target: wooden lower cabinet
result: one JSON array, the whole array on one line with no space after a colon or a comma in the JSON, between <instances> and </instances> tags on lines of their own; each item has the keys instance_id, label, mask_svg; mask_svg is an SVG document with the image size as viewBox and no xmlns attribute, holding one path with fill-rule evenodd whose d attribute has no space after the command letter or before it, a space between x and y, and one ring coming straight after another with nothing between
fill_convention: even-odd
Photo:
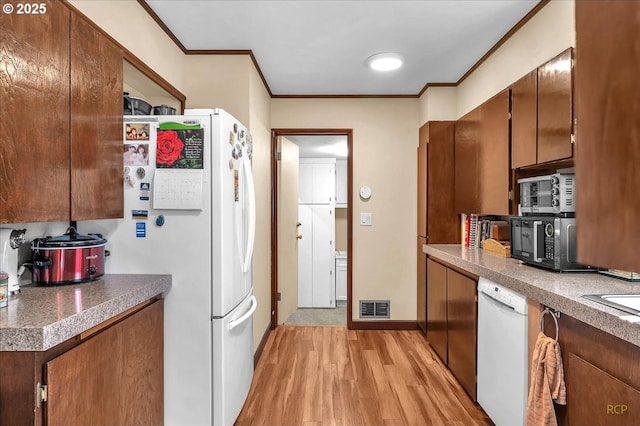
<instances>
[{"instance_id":1,"label":"wooden lower cabinet","mask_svg":"<svg viewBox=\"0 0 640 426\"><path fill-rule=\"evenodd\" d=\"M163 299L159 299L143 307L121 320L112 324L105 324L103 329L85 336L81 335L44 352L0 352L0 363L13 368L2 368L0 375L0 424L15 425L105 425L126 424L163 425L164 419ZM47 393L46 403L39 401L35 393L40 383L46 385Z\"/></svg>"},{"instance_id":2,"label":"wooden lower cabinet","mask_svg":"<svg viewBox=\"0 0 640 426\"><path fill-rule=\"evenodd\" d=\"M447 353L447 268L431 259L427 259L427 338L430 345L444 363L448 363Z\"/></svg>"},{"instance_id":3,"label":"wooden lower cabinet","mask_svg":"<svg viewBox=\"0 0 640 426\"><path fill-rule=\"evenodd\" d=\"M427 308L426 304L427 298L426 294L427 290L426 264L427 260L426 255L423 251L423 245L427 244L427 239L424 237L417 237L417 322L420 329L425 333L427 332Z\"/></svg>"},{"instance_id":4,"label":"wooden lower cabinet","mask_svg":"<svg viewBox=\"0 0 640 426\"><path fill-rule=\"evenodd\" d=\"M556 405L556 412L559 425L571 426L576 425L606 426L617 425L640 425L640 370L637 366L640 355L640 347L636 346L586 324L565 314L561 314L559 320L559 340L562 356L567 394L567 406ZM545 321L545 335L555 336L555 324L551 321ZM539 316L535 316L528 321L538 323Z\"/></svg>"},{"instance_id":5,"label":"wooden lower cabinet","mask_svg":"<svg viewBox=\"0 0 640 426\"><path fill-rule=\"evenodd\" d=\"M430 259L427 259L427 338L431 346L441 359L448 367L474 401L476 400L477 344L477 280Z\"/></svg>"},{"instance_id":6,"label":"wooden lower cabinet","mask_svg":"<svg viewBox=\"0 0 640 426\"><path fill-rule=\"evenodd\" d=\"M473 400L476 401L477 331L477 280L472 279L451 269L447 269L447 323L448 345L448 365L450 369Z\"/></svg>"},{"instance_id":7,"label":"wooden lower cabinet","mask_svg":"<svg viewBox=\"0 0 640 426\"><path fill-rule=\"evenodd\" d=\"M640 425L640 390L634 388L591 364L573 353L569 353L565 358L568 362L568 367L571 374L567 376L567 387L572 390L567 395L567 424L578 425Z\"/></svg>"}]
</instances>

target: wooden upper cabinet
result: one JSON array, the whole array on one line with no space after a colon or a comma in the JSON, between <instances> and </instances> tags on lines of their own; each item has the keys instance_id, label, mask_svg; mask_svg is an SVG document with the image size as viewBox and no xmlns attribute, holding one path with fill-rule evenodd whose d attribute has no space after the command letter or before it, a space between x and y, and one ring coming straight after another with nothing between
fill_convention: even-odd
<instances>
[{"instance_id":1,"label":"wooden upper cabinet","mask_svg":"<svg viewBox=\"0 0 640 426\"><path fill-rule=\"evenodd\" d=\"M417 217L417 235L426 238L427 232L427 154L427 149L429 138L429 123L425 123L419 130L419 144L417 150Z\"/></svg>"},{"instance_id":2,"label":"wooden upper cabinet","mask_svg":"<svg viewBox=\"0 0 640 426\"><path fill-rule=\"evenodd\" d=\"M575 4L576 17L575 86L576 93L575 112L577 121L575 154L576 184L577 256L580 263L632 271L640 271L640 257L637 252L640 223L637 216L640 209L640 197L637 192L640 187L640 79L640 51L638 45L640 38L640 2L579 2Z\"/></svg>"},{"instance_id":3,"label":"wooden upper cabinet","mask_svg":"<svg viewBox=\"0 0 640 426\"><path fill-rule=\"evenodd\" d=\"M572 87L572 55L573 49L569 48L553 59L538 68L538 105L537 112L538 120L537 163L542 163L569 158L573 156L573 145L571 139L573 124Z\"/></svg>"},{"instance_id":4,"label":"wooden upper cabinet","mask_svg":"<svg viewBox=\"0 0 640 426\"><path fill-rule=\"evenodd\" d=\"M512 128L511 145L512 149L511 158L511 168L514 169L537 164L537 69L534 69L511 86L511 108L512 120L511 124Z\"/></svg>"},{"instance_id":5,"label":"wooden upper cabinet","mask_svg":"<svg viewBox=\"0 0 640 426\"><path fill-rule=\"evenodd\" d=\"M427 237L428 244L456 243L460 241L459 219L454 209L454 135L455 121L433 121L427 123L420 128L420 134L418 152L418 236Z\"/></svg>"},{"instance_id":6,"label":"wooden upper cabinet","mask_svg":"<svg viewBox=\"0 0 640 426\"><path fill-rule=\"evenodd\" d=\"M0 223L9 223L66 220L70 217L69 175L69 9L60 2L48 1L46 13L37 15L1 14L0 19L0 100L0 205Z\"/></svg>"},{"instance_id":7,"label":"wooden upper cabinet","mask_svg":"<svg viewBox=\"0 0 640 426\"><path fill-rule=\"evenodd\" d=\"M71 219L76 220L123 217L122 126L122 118L123 58L121 50L101 33L95 29L82 18L74 13L71 18L71 43L72 47L71 62Z\"/></svg>"},{"instance_id":8,"label":"wooden upper cabinet","mask_svg":"<svg viewBox=\"0 0 640 426\"><path fill-rule=\"evenodd\" d=\"M456 213L470 213L479 211L479 190L480 164L479 160L481 145L481 112L479 107L468 113L457 121L455 125L455 142L454 149L455 155L454 206Z\"/></svg>"},{"instance_id":9,"label":"wooden upper cabinet","mask_svg":"<svg viewBox=\"0 0 640 426\"><path fill-rule=\"evenodd\" d=\"M8 77L0 79L0 98L4 100L0 113L0 201L3 205L0 215L0 223L45 222L123 217L122 136L123 55L119 48L60 1L47 1L45 13L37 15L1 15L0 42L4 53L0 57L0 71Z\"/></svg>"},{"instance_id":10,"label":"wooden upper cabinet","mask_svg":"<svg viewBox=\"0 0 640 426\"><path fill-rule=\"evenodd\" d=\"M461 118L456 124L455 133L455 211L459 213L471 213L501 215L509 215L510 164L509 147L509 90L507 88Z\"/></svg>"},{"instance_id":11,"label":"wooden upper cabinet","mask_svg":"<svg viewBox=\"0 0 640 426\"><path fill-rule=\"evenodd\" d=\"M509 149L509 92L508 88L481 105L482 127L482 136L480 176L478 177L480 188L480 208L477 212L478 214L509 215L510 164Z\"/></svg>"}]
</instances>

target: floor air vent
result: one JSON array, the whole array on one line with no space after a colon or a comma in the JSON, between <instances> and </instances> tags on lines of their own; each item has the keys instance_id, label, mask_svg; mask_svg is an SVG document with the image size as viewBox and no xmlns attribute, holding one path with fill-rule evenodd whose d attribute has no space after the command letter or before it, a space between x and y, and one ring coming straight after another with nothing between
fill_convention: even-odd
<instances>
[{"instance_id":1,"label":"floor air vent","mask_svg":"<svg viewBox=\"0 0 640 426\"><path fill-rule=\"evenodd\" d=\"M390 300L360 300L360 319L375 318L390 318Z\"/></svg>"}]
</instances>

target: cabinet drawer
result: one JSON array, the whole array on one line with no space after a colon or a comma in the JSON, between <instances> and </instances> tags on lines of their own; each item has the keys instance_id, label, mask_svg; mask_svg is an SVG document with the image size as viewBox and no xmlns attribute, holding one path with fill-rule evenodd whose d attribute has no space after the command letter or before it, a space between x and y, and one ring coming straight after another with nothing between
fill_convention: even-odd
<instances>
[{"instance_id":1,"label":"cabinet drawer","mask_svg":"<svg viewBox=\"0 0 640 426\"><path fill-rule=\"evenodd\" d=\"M567 424L572 425L634 425L640 424L640 391L626 384L572 353L568 353L567 400Z\"/></svg>"}]
</instances>

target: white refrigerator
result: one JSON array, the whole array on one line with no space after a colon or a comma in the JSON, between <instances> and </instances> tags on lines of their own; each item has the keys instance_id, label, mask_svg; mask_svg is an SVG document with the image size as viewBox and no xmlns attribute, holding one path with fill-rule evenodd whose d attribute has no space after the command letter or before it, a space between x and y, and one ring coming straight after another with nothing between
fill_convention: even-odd
<instances>
[{"instance_id":1,"label":"white refrigerator","mask_svg":"<svg viewBox=\"0 0 640 426\"><path fill-rule=\"evenodd\" d=\"M252 256L255 231L255 196L251 165L251 135L239 121L222 109L186 110L184 116L124 116L123 155L125 179L125 219L99 223L110 253L106 263L106 273L164 273L172 275L172 287L165 298L164 343L165 425L233 425L246 399L253 376L253 339L252 316L258 304L252 293Z\"/></svg>"}]
</instances>

